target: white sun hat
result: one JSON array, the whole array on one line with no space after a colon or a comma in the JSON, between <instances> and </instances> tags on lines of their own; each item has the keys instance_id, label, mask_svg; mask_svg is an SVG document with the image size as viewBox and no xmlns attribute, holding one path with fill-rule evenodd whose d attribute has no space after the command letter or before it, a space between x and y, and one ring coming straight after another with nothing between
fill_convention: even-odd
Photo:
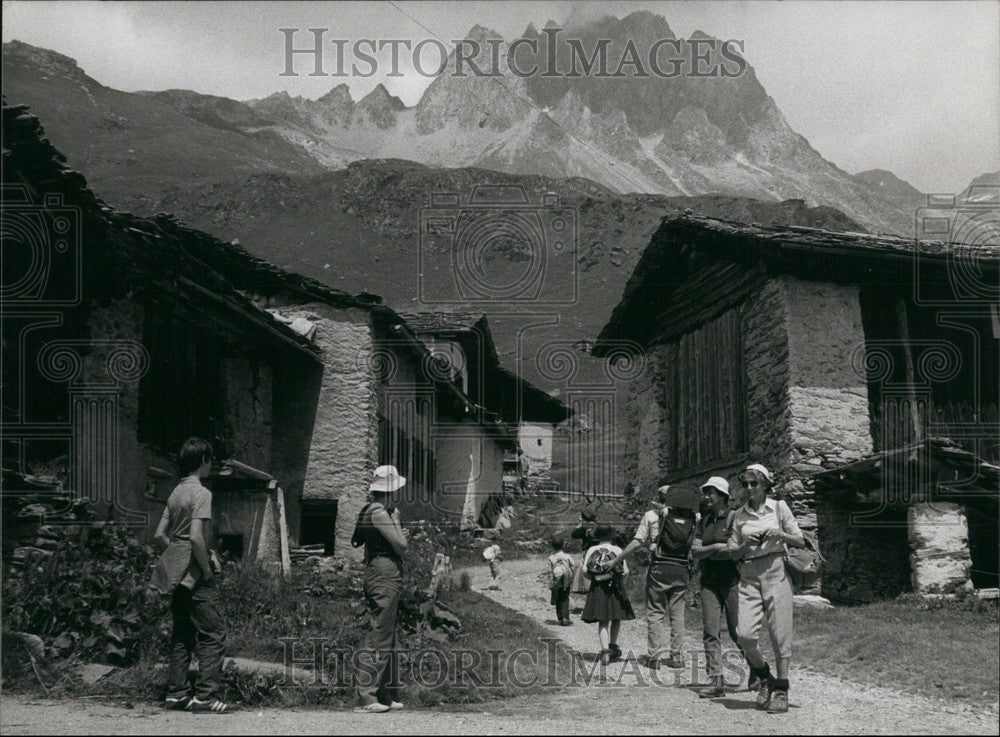
<instances>
[{"instance_id":1,"label":"white sun hat","mask_svg":"<svg viewBox=\"0 0 1000 737\"><path fill-rule=\"evenodd\" d=\"M483 556L485 560L489 561L493 560L500 551L500 546L495 544L486 548L483 552Z\"/></svg>"},{"instance_id":2,"label":"white sun hat","mask_svg":"<svg viewBox=\"0 0 1000 737\"><path fill-rule=\"evenodd\" d=\"M709 488L715 489L729 498L730 495L730 486L728 482L724 477L714 476L708 479L705 484L700 487L703 491Z\"/></svg>"},{"instance_id":3,"label":"white sun hat","mask_svg":"<svg viewBox=\"0 0 1000 737\"><path fill-rule=\"evenodd\" d=\"M762 475L769 483L773 483L773 479L768 469L764 465L757 463L749 465L746 469L748 471L756 471Z\"/></svg>"},{"instance_id":4,"label":"white sun hat","mask_svg":"<svg viewBox=\"0 0 1000 737\"><path fill-rule=\"evenodd\" d=\"M391 465L384 465L377 467L373 473L375 479L370 485L370 491L386 493L395 491L403 487L406 483L406 478L400 475L395 466Z\"/></svg>"}]
</instances>

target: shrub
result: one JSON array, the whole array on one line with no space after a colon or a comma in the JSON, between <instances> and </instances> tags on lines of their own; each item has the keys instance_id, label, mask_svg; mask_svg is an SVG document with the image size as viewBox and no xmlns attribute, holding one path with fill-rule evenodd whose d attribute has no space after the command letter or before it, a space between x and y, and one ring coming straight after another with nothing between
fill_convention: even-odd
<instances>
[{"instance_id":1,"label":"shrub","mask_svg":"<svg viewBox=\"0 0 1000 737\"><path fill-rule=\"evenodd\" d=\"M43 527L39 531L51 549L35 549L29 553L22 566L5 576L3 584L4 629L39 635L45 643L47 656L59 658L71 657L122 664L136 662L140 645L158 637L166 610L158 595L148 588L149 571L155 560L152 548L139 542L131 529L118 523L101 522L81 525Z\"/></svg>"}]
</instances>

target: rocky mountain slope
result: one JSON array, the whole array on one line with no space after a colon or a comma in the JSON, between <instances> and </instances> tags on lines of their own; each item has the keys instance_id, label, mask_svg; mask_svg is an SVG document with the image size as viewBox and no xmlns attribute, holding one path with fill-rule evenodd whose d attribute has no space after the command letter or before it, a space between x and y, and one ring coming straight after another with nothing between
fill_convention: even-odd
<instances>
[{"instance_id":1,"label":"rocky mountain slope","mask_svg":"<svg viewBox=\"0 0 1000 737\"><path fill-rule=\"evenodd\" d=\"M316 101L281 93L247 103L181 90L123 94L92 81L69 58L17 42L4 45L4 90L9 102L30 104L52 134L110 200L138 190L157 196L164 184L189 179L201 181L255 171L312 173L368 158L403 158L436 167L475 167L558 178L585 177L617 193L635 192L681 196L716 194L780 201L791 198L840 209L872 231L911 232L912 210L900 211L899 201L832 165L791 128L748 64L734 66L703 33L679 40L662 17L643 11L619 19L608 17L562 31L553 47L559 69L566 72L571 61L571 40L590 55L600 39L609 41L605 70L621 76L516 76L506 66L506 43L490 30L476 26L468 36L483 48L473 62L493 76L442 74L431 83L416 106L408 108L381 85L356 103L343 83ZM677 44L668 56L686 60L680 75L669 78L637 73L621 59L630 42L642 59L663 38ZM545 67L549 34L529 26L519 40L539 43L536 57L522 44L516 58L519 68ZM708 67L743 71L737 76L693 77L691 63L696 44L708 49ZM499 67L495 69L488 41L499 42ZM453 53L447 70L457 69Z\"/></svg>"},{"instance_id":2,"label":"rocky mountain slope","mask_svg":"<svg viewBox=\"0 0 1000 737\"><path fill-rule=\"evenodd\" d=\"M256 126L253 119L261 117L240 102L183 92L161 93L170 103L152 100L147 96L107 88L85 74L71 58L15 41L3 44L3 95L9 104L27 104L41 118L52 141L85 174L100 194L114 203L119 195L137 191L155 193L171 185L263 171L302 173L323 171L324 167L302 147L283 140L273 127L274 120ZM226 126L224 115L234 115Z\"/></svg>"},{"instance_id":3,"label":"rocky mountain slope","mask_svg":"<svg viewBox=\"0 0 1000 737\"><path fill-rule=\"evenodd\" d=\"M402 160L365 160L352 163L344 169L306 177L269 173L191 186L173 186L156 198L135 193L123 201L133 211L170 211L197 227L228 240L237 238L243 246L283 266L353 293L364 291L382 295L388 304L400 310L467 309L487 312L503 363L550 390L566 386L546 376L543 363L548 352L578 346L573 352L583 376L603 378L603 364L579 352L580 344L594 339L617 303L639 257L663 216L689 209L707 215L749 222L781 222L839 230L863 230L862 226L833 208L809 207L801 200L773 202L720 195L678 196L619 194L583 178L557 179L468 168L452 169L433 168ZM432 194L456 193L463 205L483 185L518 189L545 222L545 197L558 196L558 206L571 210L575 237L562 252L550 251L550 231L535 228L532 242L494 237L478 251L479 277L489 285L506 285L523 273L533 257L546 252L539 299L523 298L502 302L440 303L456 296L455 282L468 278L450 251L442 250L421 235L421 220L427 216ZM517 211L497 209L501 218Z\"/></svg>"}]
</instances>

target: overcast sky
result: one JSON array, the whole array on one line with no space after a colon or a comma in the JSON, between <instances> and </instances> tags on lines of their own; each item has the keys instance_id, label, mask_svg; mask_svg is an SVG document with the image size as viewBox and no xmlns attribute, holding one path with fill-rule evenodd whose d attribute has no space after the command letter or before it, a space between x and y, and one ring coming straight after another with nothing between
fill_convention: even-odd
<instances>
[{"instance_id":1,"label":"overcast sky","mask_svg":"<svg viewBox=\"0 0 1000 737\"><path fill-rule=\"evenodd\" d=\"M407 38L415 42L434 36L446 41L462 38L475 23L494 29L508 39L520 34L529 22L564 21L571 13L623 15L640 8L664 15L676 35L686 37L698 29L718 38L745 40L745 56L788 120L824 156L851 173L870 168L887 168L923 191L962 190L975 175L1000 169L1000 2L828 2L824 1L748 2L634 2L581 4L573 2L453 2L279 3L25 2L3 1L3 41L18 39L72 56L89 75L107 86L128 91L182 88L240 99L262 97L280 90L314 99L345 80L358 100L380 81L411 106L430 81L414 72L403 77L336 79L278 76L284 67L284 39L278 28L329 28L328 39Z\"/></svg>"}]
</instances>

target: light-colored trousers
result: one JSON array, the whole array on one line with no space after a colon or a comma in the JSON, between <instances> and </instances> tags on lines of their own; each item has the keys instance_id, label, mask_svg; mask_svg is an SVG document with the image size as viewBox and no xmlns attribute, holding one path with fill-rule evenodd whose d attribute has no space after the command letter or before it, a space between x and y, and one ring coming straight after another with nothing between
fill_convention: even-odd
<instances>
[{"instance_id":1,"label":"light-colored trousers","mask_svg":"<svg viewBox=\"0 0 1000 737\"><path fill-rule=\"evenodd\" d=\"M744 560L740 565L738 624L739 645L743 650L749 664L756 668L762 667L766 660L759 647L759 634L765 618L775 657L791 658L793 631L793 591L786 573L782 554L774 554L758 558Z\"/></svg>"},{"instance_id":2,"label":"light-colored trousers","mask_svg":"<svg viewBox=\"0 0 1000 737\"><path fill-rule=\"evenodd\" d=\"M682 655L684 641L686 594L689 576L686 565L667 563L654 563L649 566L646 581L646 611L648 646L649 658L661 658L668 649L668 638L665 632L665 621L669 616L669 654Z\"/></svg>"}]
</instances>

